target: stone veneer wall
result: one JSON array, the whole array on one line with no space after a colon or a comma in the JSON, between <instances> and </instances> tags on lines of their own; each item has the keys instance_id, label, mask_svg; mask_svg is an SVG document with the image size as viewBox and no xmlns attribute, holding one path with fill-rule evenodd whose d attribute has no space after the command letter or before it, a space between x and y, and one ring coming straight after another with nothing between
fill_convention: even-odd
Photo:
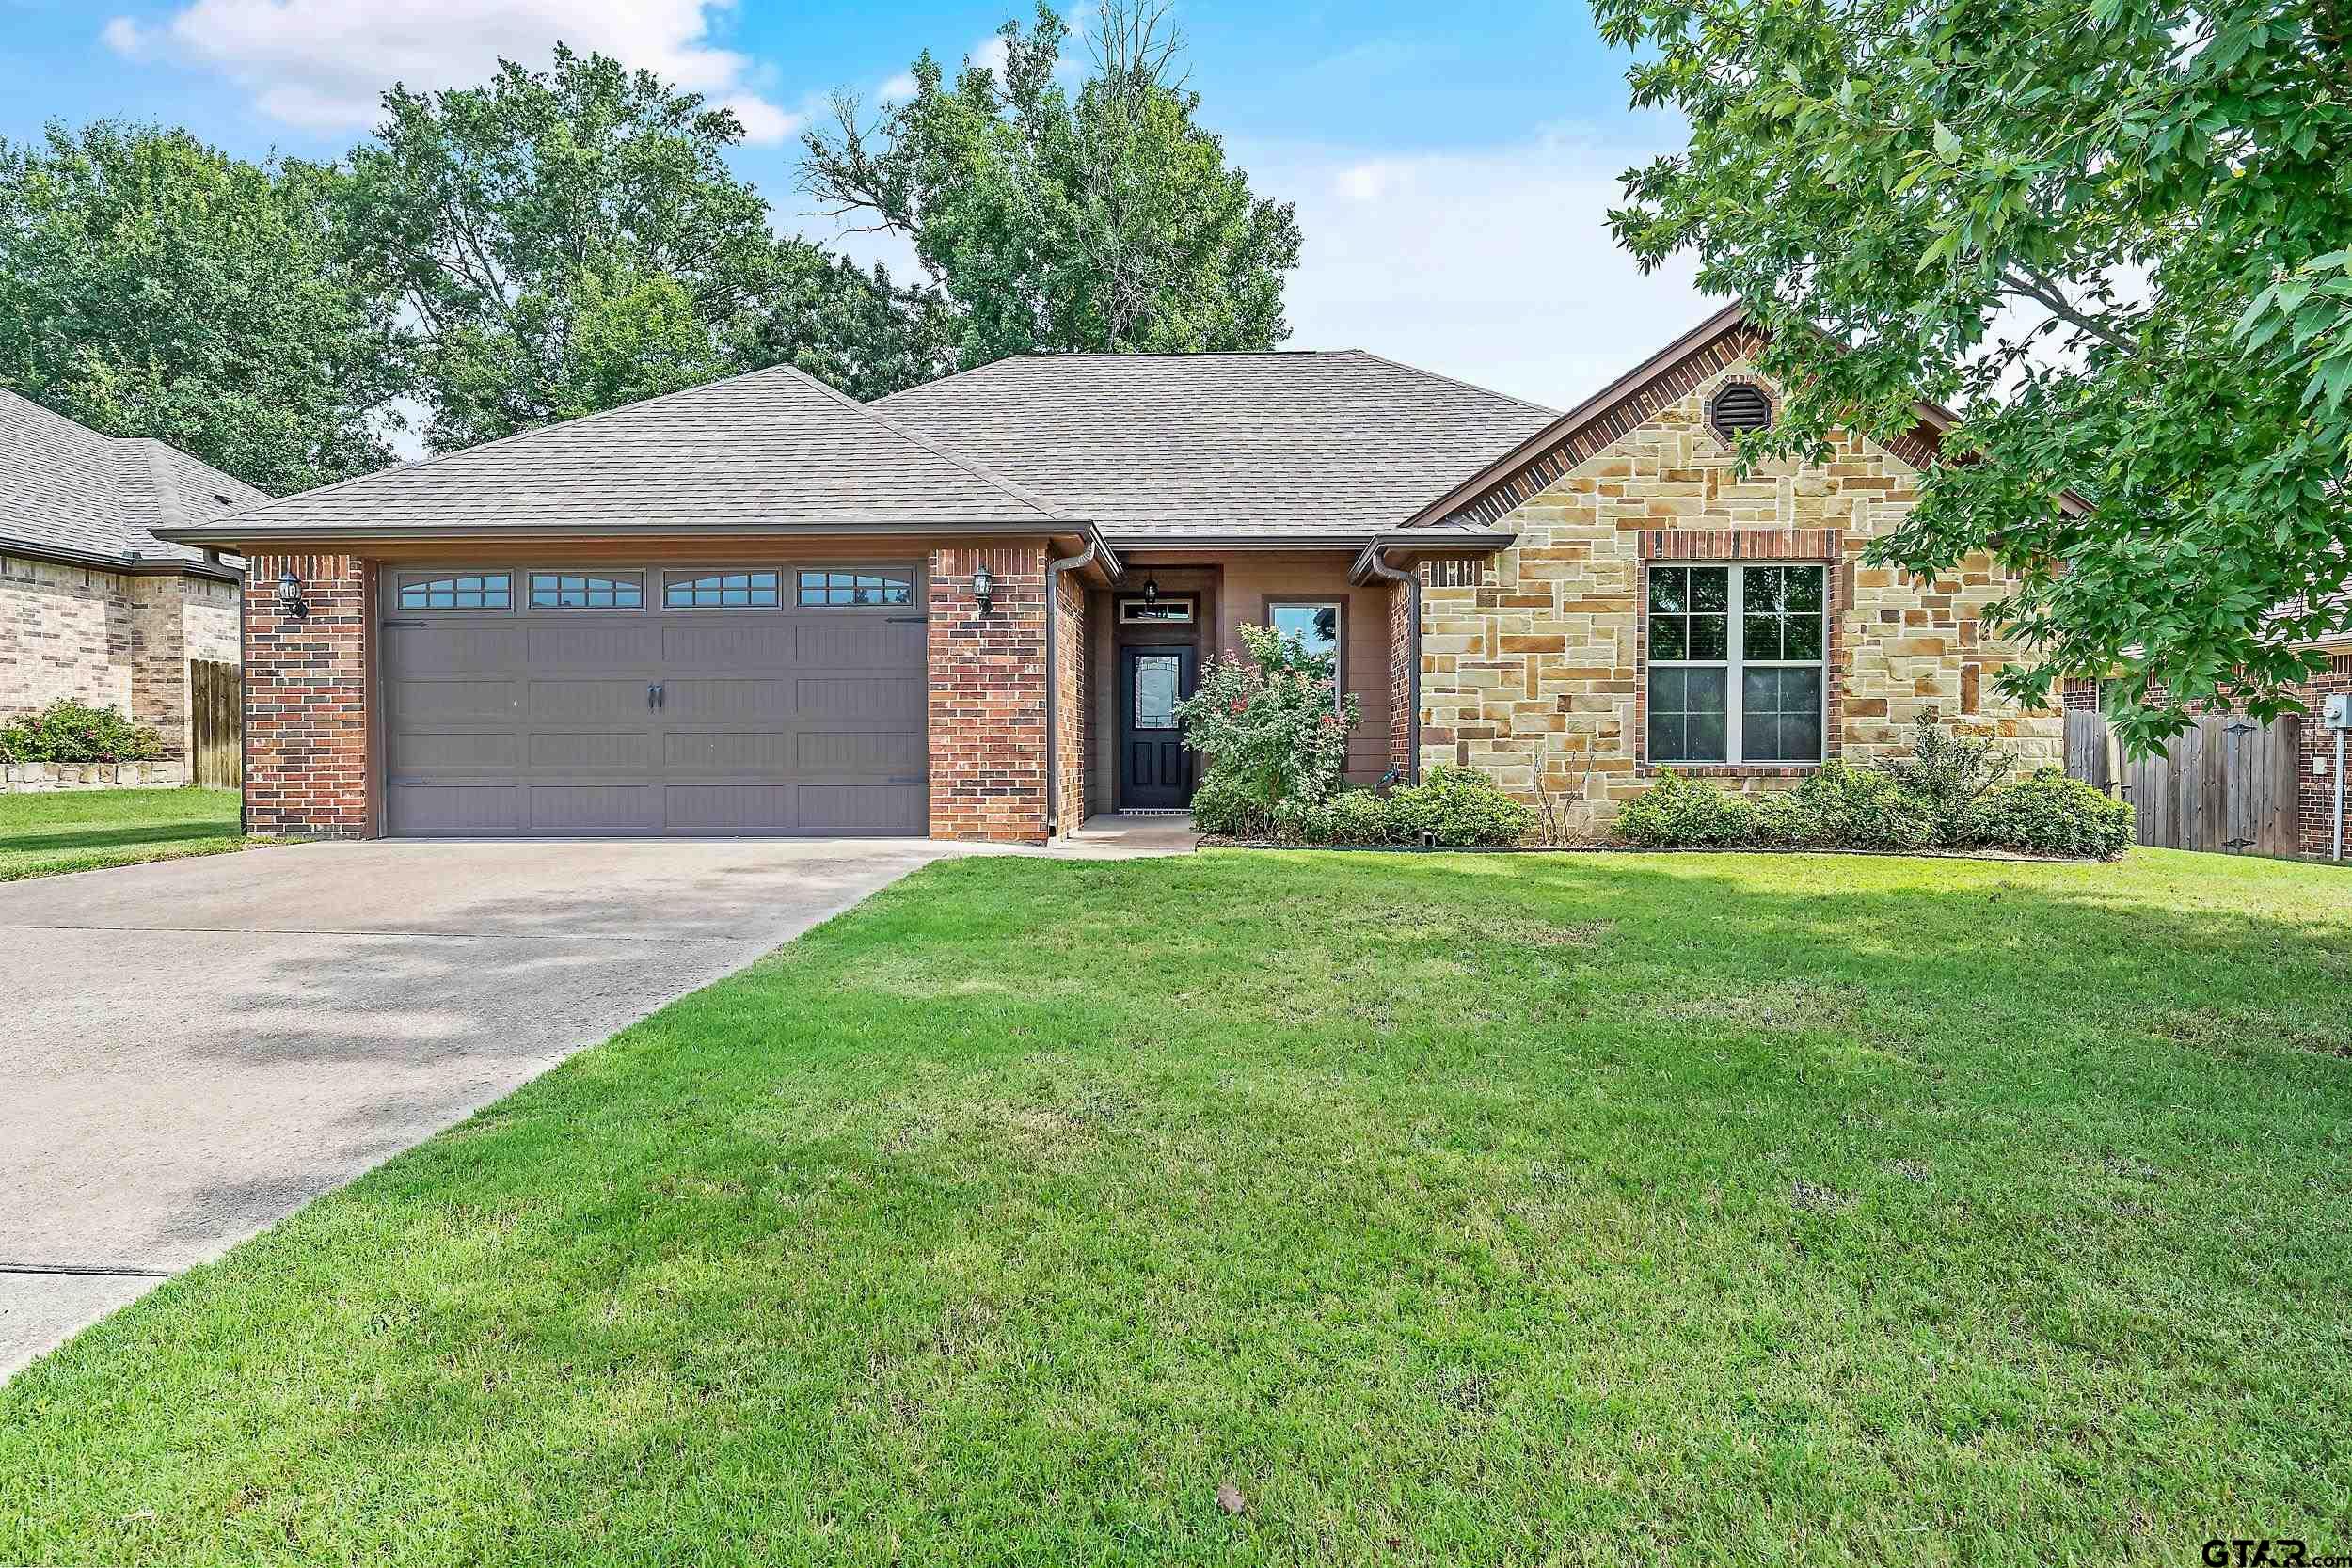
<instances>
[{"instance_id":1,"label":"stone veneer wall","mask_svg":"<svg viewBox=\"0 0 2352 1568\"><path fill-rule=\"evenodd\" d=\"M269 835L362 836L368 830L369 639L373 636L375 575L371 563L346 556L252 557L246 562L245 798L246 832ZM277 607L277 578L287 562L303 582L309 613L289 616Z\"/></svg>"},{"instance_id":2,"label":"stone veneer wall","mask_svg":"<svg viewBox=\"0 0 2352 1568\"><path fill-rule=\"evenodd\" d=\"M2026 768L2063 761L2062 720L2057 713L2025 712L1995 699L1991 675L2016 652L1983 633L1979 615L2005 586L1988 561L1973 561L1933 583L1859 566L1860 552L1915 504L1916 470L1871 442L1843 437L1825 465L1771 464L1740 478L1733 451L1704 425L1705 400L1726 379L1756 379L1745 364L1731 365L1509 513L1519 542L1479 571L1467 562L1423 562L1422 767L1453 760L1477 766L1522 799L1544 790L1587 806L1597 822L1645 784L1643 675L1645 560L1822 560L1833 597L1830 753L1859 763L1902 751L1909 727L1931 708L1969 730L2005 739ZM1728 767L1688 770L1742 788L1784 786L1803 769Z\"/></svg>"},{"instance_id":3,"label":"stone veneer wall","mask_svg":"<svg viewBox=\"0 0 2352 1568\"><path fill-rule=\"evenodd\" d=\"M1056 764L1059 770L1059 818L1053 831L1065 834L1083 825L1087 816L1088 759L1092 739L1087 614L1088 594L1075 570L1059 575L1057 610L1061 618L1057 633L1059 669L1059 732L1054 738Z\"/></svg>"},{"instance_id":4,"label":"stone veneer wall","mask_svg":"<svg viewBox=\"0 0 2352 1568\"><path fill-rule=\"evenodd\" d=\"M937 838L1042 844L1047 836L1045 804L1045 546L1041 544L958 546L932 551L929 565L930 835ZM972 578L984 563L993 578L993 609L982 616L973 597Z\"/></svg>"},{"instance_id":5,"label":"stone veneer wall","mask_svg":"<svg viewBox=\"0 0 2352 1568\"><path fill-rule=\"evenodd\" d=\"M113 708L158 731L181 777L190 745L188 660L238 661L238 588L232 583L173 574L119 574L11 556L0 558L0 719L37 709L63 698Z\"/></svg>"}]
</instances>

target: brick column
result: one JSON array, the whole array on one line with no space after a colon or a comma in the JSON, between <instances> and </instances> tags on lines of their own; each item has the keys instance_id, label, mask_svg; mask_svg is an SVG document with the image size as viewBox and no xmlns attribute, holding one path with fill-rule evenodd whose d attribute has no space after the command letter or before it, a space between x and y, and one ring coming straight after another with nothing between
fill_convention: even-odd
<instances>
[{"instance_id":1,"label":"brick column","mask_svg":"<svg viewBox=\"0 0 2352 1568\"><path fill-rule=\"evenodd\" d=\"M2329 669L2315 675L2309 686L2295 689L2307 706L2299 729L2297 805L2300 848L2305 855L2327 858L2332 852L2335 822L2335 734L2322 723L2326 697L2337 693L2352 694L2352 654L2332 656ZM2352 797L2347 800L2345 830L2348 862L2352 862ZM2347 750L2347 763L2352 765L2352 749Z\"/></svg>"},{"instance_id":2,"label":"brick column","mask_svg":"<svg viewBox=\"0 0 2352 1568\"><path fill-rule=\"evenodd\" d=\"M1040 844L1046 841L1045 782L1049 750L1045 734L1045 546L1041 544L953 546L933 551L929 562L930 784L931 837L948 839ZM993 578L993 609L982 616L973 597L973 576L984 564Z\"/></svg>"},{"instance_id":3,"label":"brick column","mask_svg":"<svg viewBox=\"0 0 2352 1568\"><path fill-rule=\"evenodd\" d=\"M1065 834L1082 826L1087 816L1088 768L1091 711L1087 610L1088 594L1077 571L1069 571L1057 577L1058 595L1059 732L1055 738L1055 754L1059 772L1059 819L1055 831Z\"/></svg>"},{"instance_id":4,"label":"brick column","mask_svg":"<svg viewBox=\"0 0 2352 1568\"><path fill-rule=\"evenodd\" d=\"M373 635L373 573L369 563L348 556L249 556L245 585L246 811L247 831L260 834L358 837L368 832L369 638ZM277 578L289 564L302 582L309 610L301 618L287 614L277 606Z\"/></svg>"}]
</instances>

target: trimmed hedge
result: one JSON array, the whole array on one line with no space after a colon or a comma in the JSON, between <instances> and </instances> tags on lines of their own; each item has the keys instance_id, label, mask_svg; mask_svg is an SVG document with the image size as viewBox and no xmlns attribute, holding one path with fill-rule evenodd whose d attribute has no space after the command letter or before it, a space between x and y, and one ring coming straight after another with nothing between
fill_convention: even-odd
<instances>
[{"instance_id":1,"label":"trimmed hedge","mask_svg":"<svg viewBox=\"0 0 2352 1568\"><path fill-rule=\"evenodd\" d=\"M61 699L36 712L23 715L0 726L0 763L104 764L158 760L166 751L159 734L151 727L136 724L112 708L89 706L69 699Z\"/></svg>"},{"instance_id":2,"label":"trimmed hedge","mask_svg":"<svg viewBox=\"0 0 2352 1568\"><path fill-rule=\"evenodd\" d=\"M2134 837L2134 808L2051 768L1984 791L1955 815L1883 772L1851 767L1834 758L1788 792L1745 796L1664 770L1649 789L1621 809L1612 828L1618 842L1640 847L1815 847L1901 851L1946 847L1996 848L2027 853L2109 859L2121 854Z\"/></svg>"},{"instance_id":3,"label":"trimmed hedge","mask_svg":"<svg viewBox=\"0 0 2352 1568\"><path fill-rule=\"evenodd\" d=\"M1276 806L1262 830L1235 792L1215 791L1204 812L1201 795L1210 793L1207 780L1194 800L1195 822L1203 832L1233 837L1261 837L1313 845L1378 847L1507 847L1525 843L1536 828L1535 811L1509 797L1475 769L1452 765L1433 767L1424 783L1382 795L1364 789L1343 790L1319 800L1286 800ZM1240 828L1211 826L1212 822L1246 825Z\"/></svg>"}]
</instances>

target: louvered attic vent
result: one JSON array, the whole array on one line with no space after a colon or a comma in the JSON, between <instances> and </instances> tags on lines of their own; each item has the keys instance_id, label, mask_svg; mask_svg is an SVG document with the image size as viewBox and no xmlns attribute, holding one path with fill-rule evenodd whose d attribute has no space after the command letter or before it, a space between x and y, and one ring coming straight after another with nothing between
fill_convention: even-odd
<instances>
[{"instance_id":1,"label":"louvered attic vent","mask_svg":"<svg viewBox=\"0 0 2352 1568\"><path fill-rule=\"evenodd\" d=\"M1772 422L1773 410L1770 400L1761 388L1748 383L1735 382L1724 386L1711 400L1708 416L1710 427L1726 442L1734 441L1740 433L1766 429Z\"/></svg>"}]
</instances>

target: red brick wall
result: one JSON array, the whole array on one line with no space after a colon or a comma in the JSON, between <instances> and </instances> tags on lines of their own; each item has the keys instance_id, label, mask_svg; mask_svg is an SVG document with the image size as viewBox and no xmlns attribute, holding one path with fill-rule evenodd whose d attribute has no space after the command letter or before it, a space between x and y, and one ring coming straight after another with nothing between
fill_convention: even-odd
<instances>
[{"instance_id":1,"label":"red brick wall","mask_svg":"<svg viewBox=\"0 0 2352 1568\"><path fill-rule=\"evenodd\" d=\"M247 557L245 655L246 728L245 802L248 832L357 837L368 832L368 640L373 621L373 571L366 562L341 556ZM310 613L297 619L278 610L276 580L288 563L303 582Z\"/></svg>"},{"instance_id":2,"label":"red brick wall","mask_svg":"<svg viewBox=\"0 0 2352 1568\"><path fill-rule=\"evenodd\" d=\"M1025 843L1045 842L1045 546L1023 545L941 547L930 557L929 590L930 833L935 838ZM993 610L983 617L973 597L972 576L984 563L994 579Z\"/></svg>"},{"instance_id":3,"label":"red brick wall","mask_svg":"<svg viewBox=\"0 0 2352 1568\"><path fill-rule=\"evenodd\" d=\"M2326 856L2332 852L2335 818L2335 734L2321 721L2325 697L2336 694L2352 694L2352 654L2340 654L2332 657L2330 668L2296 690L2307 708L2301 723L2298 761L2298 812L2301 849L2306 855ZM2352 858L2352 791L2347 791L2346 854ZM2347 737L2347 760L2352 762L2352 736ZM2314 767L2324 759L2328 772L2319 773Z\"/></svg>"}]
</instances>

